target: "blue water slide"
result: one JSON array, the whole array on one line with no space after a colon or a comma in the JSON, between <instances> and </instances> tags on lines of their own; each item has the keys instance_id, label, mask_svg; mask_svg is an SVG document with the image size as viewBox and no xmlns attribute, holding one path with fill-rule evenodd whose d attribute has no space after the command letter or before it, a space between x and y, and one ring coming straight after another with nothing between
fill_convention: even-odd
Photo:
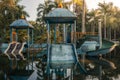
<instances>
[{"instance_id":1,"label":"blue water slide","mask_svg":"<svg viewBox=\"0 0 120 80\"><path fill-rule=\"evenodd\" d=\"M67 68L76 69L74 68L79 67L81 73L86 73L86 71L82 65L80 63L78 59L78 56L76 52L76 48L75 48L74 44L52 44L50 45L49 43L48 47L48 51L47 49L48 53L47 57L48 55L47 65L47 69L49 72L49 69L69 69Z\"/></svg>"}]
</instances>

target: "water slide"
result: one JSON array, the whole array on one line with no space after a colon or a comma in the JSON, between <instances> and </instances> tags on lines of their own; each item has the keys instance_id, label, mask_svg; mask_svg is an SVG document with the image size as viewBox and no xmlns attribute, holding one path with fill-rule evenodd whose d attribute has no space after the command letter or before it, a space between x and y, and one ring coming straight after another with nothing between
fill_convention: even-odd
<instances>
[{"instance_id":1,"label":"water slide","mask_svg":"<svg viewBox=\"0 0 120 80\"><path fill-rule=\"evenodd\" d=\"M78 55L77 55L75 46L72 44L52 44L48 46L48 54L47 67L50 69L73 69L73 70L77 68L78 66L80 70L80 73L86 73L86 71L80 63L78 59Z\"/></svg>"},{"instance_id":2,"label":"water slide","mask_svg":"<svg viewBox=\"0 0 120 80\"><path fill-rule=\"evenodd\" d=\"M100 45L99 41L99 37L97 36L87 36L83 38L78 40L77 43L77 51L78 55L85 54L89 56L96 56L102 54L106 54L112 51L117 45L110 41L103 39L102 40L102 45Z\"/></svg>"}]
</instances>

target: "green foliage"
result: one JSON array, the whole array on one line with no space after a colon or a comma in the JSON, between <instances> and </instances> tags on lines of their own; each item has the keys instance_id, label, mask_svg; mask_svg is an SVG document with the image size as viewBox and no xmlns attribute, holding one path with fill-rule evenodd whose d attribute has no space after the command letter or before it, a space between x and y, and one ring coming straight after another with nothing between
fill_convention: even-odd
<instances>
[{"instance_id":1,"label":"green foliage","mask_svg":"<svg viewBox=\"0 0 120 80\"><path fill-rule=\"evenodd\" d=\"M118 30L120 29L119 26L120 20L120 16L119 12L120 14L120 9L118 7L114 6L112 2L107 3L103 2L104 3L100 3L98 4L99 8L94 10L90 10L92 11L88 12L87 17L88 15L88 21L89 25L88 26L92 28L88 30L91 30L93 33L93 31L97 31L98 29L98 20L101 19L102 19L102 28L103 32L102 30L104 37L105 38L110 40L114 38L115 39L120 37L118 35L120 34Z\"/></svg>"},{"instance_id":2,"label":"green foliage","mask_svg":"<svg viewBox=\"0 0 120 80\"><path fill-rule=\"evenodd\" d=\"M37 17L36 21L39 22L40 25L43 26L44 26L44 20L43 19L46 14L47 14L53 9L57 7L57 3L49 0L47 2L46 0L43 4L41 3L39 4L37 10Z\"/></svg>"},{"instance_id":3,"label":"green foliage","mask_svg":"<svg viewBox=\"0 0 120 80\"><path fill-rule=\"evenodd\" d=\"M20 5L18 4L20 0L15 0L15 2L16 3L10 2L14 0L2 0L0 3L0 35L4 35L2 36L0 36L2 38L2 42L9 42L10 41L9 37L10 39L9 35L10 37L9 33L10 35L9 30L10 30L9 25L15 20L19 18L20 18L20 17L23 13L25 16L29 16L25 10L24 12L24 8L26 8L22 5Z\"/></svg>"}]
</instances>

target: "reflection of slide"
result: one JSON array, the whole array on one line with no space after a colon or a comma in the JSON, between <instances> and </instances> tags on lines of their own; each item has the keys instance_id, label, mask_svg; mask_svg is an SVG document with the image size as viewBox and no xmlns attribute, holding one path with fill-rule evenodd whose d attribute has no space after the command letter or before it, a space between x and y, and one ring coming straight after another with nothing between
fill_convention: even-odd
<instances>
[{"instance_id":1,"label":"reflection of slide","mask_svg":"<svg viewBox=\"0 0 120 80\"><path fill-rule=\"evenodd\" d=\"M103 58L98 58L90 57L92 58L89 57L88 59L93 61L94 63L102 66L108 68L106 69L113 68L111 69L116 69L116 67L114 63L113 62Z\"/></svg>"},{"instance_id":2,"label":"reflection of slide","mask_svg":"<svg viewBox=\"0 0 120 80\"><path fill-rule=\"evenodd\" d=\"M82 69L82 72L86 72L82 66L80 64L78 60L78 56L77 55L76 50L73 44L51 44L49 48L48 60L49 62L48 63L51 69L56 68L61 69L65 69L69 68L74 69L76 68L76 66L80 67L80 72Z\"/></svg>"}]
</instances>

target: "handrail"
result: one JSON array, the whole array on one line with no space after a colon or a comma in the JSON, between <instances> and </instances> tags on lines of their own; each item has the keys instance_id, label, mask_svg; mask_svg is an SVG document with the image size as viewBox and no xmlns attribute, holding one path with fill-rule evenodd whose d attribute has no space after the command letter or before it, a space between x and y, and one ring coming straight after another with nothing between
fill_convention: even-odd
<instances>
[{"instance_id":1,"label":"handrail","mask_svg":"<svg viewBox=\"0 0 120 80\"><path fill-rule=\"evenodd\" d=\"M79 39L83 37L85 35L98 35L98 32L83 32L85 33L80 32L76 32L76 38Z\"/></svg>"}]
</instances>

